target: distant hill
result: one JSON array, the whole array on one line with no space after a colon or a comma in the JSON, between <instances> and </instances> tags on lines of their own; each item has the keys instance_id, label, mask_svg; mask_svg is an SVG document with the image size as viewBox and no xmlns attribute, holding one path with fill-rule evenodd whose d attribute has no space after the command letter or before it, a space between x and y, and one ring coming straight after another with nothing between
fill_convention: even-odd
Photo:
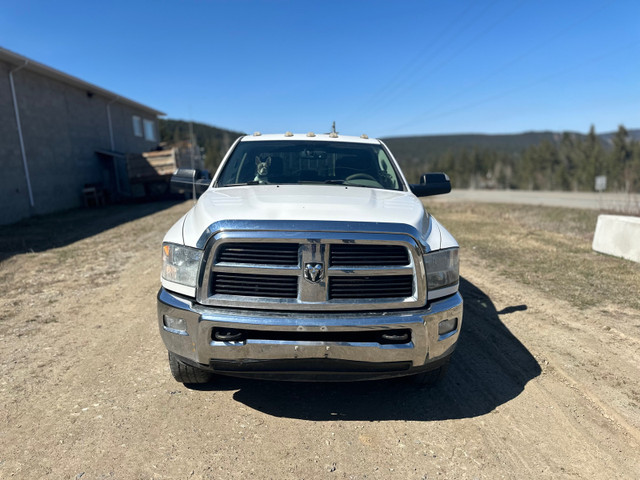
<instances>
[{"instance_id":1,"label":"distant hill","mask_svg":"<svg viewBox=\"0 0 640 480\"><path fill-rule=\"evenodd\" d=\"M197 122L192 122L193 132L197 145L204 149L205 161L204 159L205 166L213 175L224 155L235 140L244 133L224 129ZM189 122L187 121L172 119L160 119L160 142L178 143L182 141L189 140Z\"/></svg>"},{"instance_id":2,"label":"distant hill","mask_svg":"<svg viewBox=\"0 0 640 480\"><path fill-rule=\"evenodd\" d=\"M557 144L562 140L564 132L540 131L542 132L528 132L517 134L463 134L392 137L383 139L398 160L404 163L425 162L439 158L447 152L458 152L465 149L490 150L501 153L512 154L519 154L531 146L538 145L545 140ZM604 147L609 149L616 132L597 134ZM630 140L640 140L640 129L628 130ZM586 134L574 132L567 132L581 140L585 138Z\"/></svg>"},{"instance_id":3,"label":"distant hill","mask_svg":"<svg viewBox=\"0 0 640 480\"><path fill-rule=\"evenodd\" d=\"M472 134L395 137L383 139L394 154L410 182L417 182L422 172L444 171L450 175L455 188L496 188L593 191L595 176L607 176L607 191L640 192L640 129L628 130L621 126L616 132L598 134L594 131L587 134L572 132L526 132L521 134L495 135Z\"/></svg>"},{"instance_id":4,"label":"distant hill","mask_svg":"<svg viewBox=\"0 0 640 480\"><path fill-rule=\"evenodd\" d=\"M598 137L603 141L604 145L608 147L612 145L613 138L615 137L616 132L611 132L607 133L599 134ZM629 136L630 139L636 141L640 141L640 129L636 129L634 130L628 130Z\"/></svg>"},{"instance_id":5,"label":"distant hill","mask_svg":"<svg viewBox=\"0 0 640 480\"><path fill-rule=\"evenodd\" d=\"M545 140L553 142L559 141L562 134L546 131L544 132L528 132L520 134L504 134L500 135L478 134L424 135L426 136L392 137L383 139L398 160L409 163L420 162L428 162L440 157L449 151L460 151L466 149L493 150L509 154L519 153L532 145L536 145Z\"/></svg>"}]
</instances>

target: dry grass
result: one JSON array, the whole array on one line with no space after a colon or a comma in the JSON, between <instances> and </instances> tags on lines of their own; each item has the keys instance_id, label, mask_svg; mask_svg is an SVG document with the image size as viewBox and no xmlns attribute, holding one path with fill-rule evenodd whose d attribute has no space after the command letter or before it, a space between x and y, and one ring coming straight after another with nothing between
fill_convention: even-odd
<instances>
[{"instance_id":1,"label":"dry grass","mask_svg":"<svg viewBox=\"0 0 640 480\"><path fill-rule=\"evenodd\" d=\"M598 214L594 211L535 206L490 204L452 203L435 203L427 207L451 232L461 244L461 261L476 260L483 262L487 267L523 284L547 293L553 297L566 300L581 308L607 304L636 309L640 309L640 264L592 252L591 244Z\"/></svg>"}]
</instances>

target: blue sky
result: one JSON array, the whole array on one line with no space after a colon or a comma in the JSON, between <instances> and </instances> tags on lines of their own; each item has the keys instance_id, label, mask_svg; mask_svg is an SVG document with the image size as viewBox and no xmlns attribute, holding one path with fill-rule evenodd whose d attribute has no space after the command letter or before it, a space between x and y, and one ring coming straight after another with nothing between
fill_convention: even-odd
<instances>
[{"instance_id":1,"label":"blue sky","mask_svg":"<svg viewBox=\"0 0 640 480\"><path fill-rule=\"evenodd\" d=\"M189 119L243 132L328 131L334 119L340 133L379 136L454 133L514 133L532 130L568 130L586 132L593 123L598 132L615 130L619 124L640 129L640 0L563 0L285 1L127 1L94 2L4 1L0 14L0 46L160 110L170 118Z\"/></svg>"}]
</instances>

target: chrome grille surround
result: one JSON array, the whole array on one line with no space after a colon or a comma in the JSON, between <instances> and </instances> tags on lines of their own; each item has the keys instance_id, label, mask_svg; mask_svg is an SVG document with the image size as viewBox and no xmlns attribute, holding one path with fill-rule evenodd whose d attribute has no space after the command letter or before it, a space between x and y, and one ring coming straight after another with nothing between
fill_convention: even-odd
<instances>
[{"instance_id":1,"label":"chrome grille surround","mask_svg":"<svg viewBox=\"0 0 640 480\"><path fill-rule=\"evenodd\" d=\"M256 222L251 229L223 228L212 234L205 243L203 262L198 277L197 302L203 305L227 307L293 311L369 311L423 307L427 304L426 280L421 256L425 248L415 240L415 236L401 230L380 233L387 229L378 224L359 224L359 229L368 226L371 231L353 231L353 225L340 222L326 222L332 225L320 225L316 223L315 227L325 227L309 231L301 229L310 226L310 222L286 222L282 229L276 228L256 229L256 226L270 226L271 222ZM220 294L215 291L214 274L268 276L297 277L298 290L296 298ZM330 298L329 282L334 278L389 277L390 281L400 276L411 276L413 280L410 295L399 297L361 298ZM233 244L286 244L298 245L298 265L284 265L236 263L219 261L218 251ZM407 249L407 265L376 265L374 260L371 265L350 265L330 266L330 254L332 245L350 245L348 244L378 246L394 245ZM304 278L304 266L323 264L323 275L315 282Z\"/></svg>"}]
</instances>

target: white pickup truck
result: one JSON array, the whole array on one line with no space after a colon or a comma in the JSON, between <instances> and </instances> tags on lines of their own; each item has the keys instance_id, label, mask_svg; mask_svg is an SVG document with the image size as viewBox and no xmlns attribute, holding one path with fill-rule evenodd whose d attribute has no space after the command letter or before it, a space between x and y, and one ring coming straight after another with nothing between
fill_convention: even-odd
<instances>
[{"instance_id":1,"label":"white pickup truck","mask_svg":"<svg viewBox=\"0 0 640 480\"><path fill-rule=\"evenodd\" d=\"M419 185L409 185L387 147L380 140L339 135L294 134L241 136L231 147L214 178L195 206L168 231L163 242L161 286L157 299L160 334L168 350L170 369L175 379L186 384L210 382L218 374L286 380L321 381L362 380L407 376L420 383L429 384L443 376L458 338L462 320L463 301L459 293L458 245L452 235L426 211L418 197L450 192L451 185L446 174L424 174Z\"/></svg>"}]
</instances>

